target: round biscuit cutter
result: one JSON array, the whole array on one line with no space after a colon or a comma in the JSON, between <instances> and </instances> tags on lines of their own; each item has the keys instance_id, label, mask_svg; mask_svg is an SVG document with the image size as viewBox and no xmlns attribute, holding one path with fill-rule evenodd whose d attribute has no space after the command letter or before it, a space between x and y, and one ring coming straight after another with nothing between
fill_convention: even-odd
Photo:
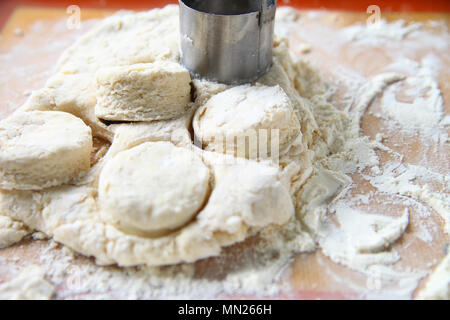
<instances>
[{"instance_id":1,"label":"round biscuit cutter","mask_svg":"<svg viewBox=\"0 0 450 320\"><path fill-rule=\"evenodd\" d=\"M277 1L273 0L179 0L180 12L180 34L181 62L191 73L193 77L206 79L227 84L241 84L255 81L269 70L272 64L272 54L274 23Z\"/></svg>"}]
</instances>

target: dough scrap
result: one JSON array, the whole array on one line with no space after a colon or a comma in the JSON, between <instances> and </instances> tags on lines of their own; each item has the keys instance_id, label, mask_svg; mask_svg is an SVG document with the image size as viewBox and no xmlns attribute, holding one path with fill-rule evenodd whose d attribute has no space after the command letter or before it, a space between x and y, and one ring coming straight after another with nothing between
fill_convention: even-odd
<instances>
[{"instance_id":1,"label":"dough scrap","mask_svg":"<svg viewBox=\"0 0 450 320\"><path fill-rule=\"evenodd\" d=\"M52 284L45 279L45 274L42 268L36 265L32 265L25 268L18 276L7 282L0 285L0 299L5 300L49 300L54 296L55 288Z\"/></svg>"},{"instance_id":2,"label":"dough scrap","mask_svg":"<svg viewBox=\"0 0 450 320\"><path fill-rule=\"evenodd\" d=\"M0 249L7 247L22 240L25 236L29 234L30 232L23 223L10 219L9 217L0 215Z\"/></svg>"},{"instance_id":3,"label":"dough scrap","mask_svg":"<svg viewBox=\"0 0 450 320\"><path fill-rule=\"evenodd\" d=\"M188 149L176 147L169 142L147 142L126 151L121 152L108 162L102 170L99 183L99 202L102 215L104 219L124 231L136 234L152 235L166 233L184 225L194 217L205 201L209 190L209 170L203 163L200 157Z\"/></svg>"},{"instance_id":4,"label":"dough scrap","mask_svg":"<svg viewBox=\"0 0 450 320\"><path fill-rule=\"evenodd\" d=\"M96 116L101 119L113 121L141 121L164 120L176 118L185 113L190 102L191 82L189 72L178 63L167 61L159 61L151 64L136 64L131 66L107 68L99 70L96 75L97 85L97 103L95 107Z\"/></svg>"},{"instance_id":5,"label":"dough scrap","mask_svg":"<svg viewBox=\"0 0 450 320\"><path fill-rule=\"evenodd\" d=\"M222 152L236 156L255 159L260 158L267 158L276 152L284 153L301 134L299 122L292 107L289 99L280 86L258 86L244 85L232 88L215 95L203 106L198 109L194 117L193 126L195 134L206 150Z\"/></svg>"},{"instance_id":6,"label":"dough scrap","mask_svg":"<svg viewBox=\"0 0 450 320\"><path fill-rule=\"evenodd\" d=\"M438 265L430 276L425 286L418 294L417 298L424 300L450 300L450 254L448 253Z\"/></svg>"},{"instance_id":7,"label":"dough scrap","mask_svg":"<svg viewBox=\"0 0 450 320\"><path fill-rule=\"evenodd\" d=\"M68 182L90 168L90 155L92 147L91 129L78 118L63 112L39 111L31 111L29 112L19 112L0 122L0 187L9 190L15 189L22 190L32 189L37 190L60 185Z\"/></svg>"}]
</instances>

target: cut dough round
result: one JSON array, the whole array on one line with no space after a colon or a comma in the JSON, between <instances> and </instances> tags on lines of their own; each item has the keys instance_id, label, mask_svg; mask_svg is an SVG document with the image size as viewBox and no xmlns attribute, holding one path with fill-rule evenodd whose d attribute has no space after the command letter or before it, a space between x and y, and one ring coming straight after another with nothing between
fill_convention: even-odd
<instances>
[{"instance_id":1,"label":"cut dough round","mask_svg":"<svg viewBox=\"0 0 450 320\"><path fill-rule=\"evenodd\" d=\"M83 172L90 168L90 155L92 147L92 140L91 129L80 119L68 113L56 111L32 111L17 113L0 122L0 187L9 190L38 190L66 183Z\"/></svg>"},{"instance_id":2,"label":"cut dough round","mask_svg":"<svg viewBox=\"0 0 450 320\"><path fill-rule=\"evenodd\" d=\"M182 226L192 219L203 205L209 191L209 170L200 157L188 149L177 147L168 142L147 142L128 150L119 153L105 165L100 175L99 186L99 198L102 214L104 220L115 225L124 232L140 235L157 236Z\"/></svg>"},{"instance_id":3,"label":"cut dough round","mask_svg":"<svg viewBox=\"0 0 450 320\"><path fill-rule=\"evenodd\" d=\"M288 97L280 86L273 87L244 85L232 88L215 95L202 107L197 110L193 122L193 126L196 137L206 150L219 152L246 158L266 158L275 152L274 146L281 152L287 149L300 134L300 125Z\"/></svg>"},{"instance_id":4,"label":"cut dough round","mask_svg":"<svg viewBox=\"0 0 450 320\"><path fill-rule=\"evenodd\" d=\"M114 67L102 69L97 72L97 102L95 109L96 116L104 120L121 121L147 121L173 119L186 113L191 98L190 73L178 63L169 61L158 61L154 63L138 64L122 67Z\"/></svg>"}]
</instances>

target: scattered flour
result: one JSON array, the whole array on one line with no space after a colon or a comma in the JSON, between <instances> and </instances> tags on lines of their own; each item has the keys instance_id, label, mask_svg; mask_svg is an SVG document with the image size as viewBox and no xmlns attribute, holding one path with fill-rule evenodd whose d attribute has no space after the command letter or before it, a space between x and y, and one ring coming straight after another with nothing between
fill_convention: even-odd
<instances>
[{"instance_id":1,"label":"scattered flour","mask_svg":"<svg viewBox=\"0 0 450 320\"><path fill-rule=\"evenodd\" d=\"M432 61L432 56L426 56L420 63L407 59L397 61L386 68L391 70L407 72L407 78L403 81L391 86L385 91L381 100L382 116L393 120L398 124L398 128L409 133L413 133L419 131L425 134L429 134L434 132L438 129L443 118L443 100L436 77L435 64L430 65Z\"/></svg>"},{"instance_id":2,"label":"scattered flour","mask_svg":"<svg viewBox=\"0 0 450 320\"><path fill-rule=\"evenodd\" d=\"M450 177L433 172L428 169L421 166L411 165L405 165L397 163L387 163L381 175L371 177L367 176L368 181L381 192L392 194L397 194L406 196L423 201L441 215L442 218L445 222L445 232L450 235L450 198L448 195L450 192ZM429 182L441 183L441 192L433 192L430 187ZM419 184L419 179L424 180L426 183Z\"/></svg>"},{"instance_id":3,"label":"scattered flour","mask_svg":"<svg viewBox=\"0 0 450 320\"><path fill-rule=\"evenodd\" d=\"M47 300L53 297L55 290L53 285L45 279L45 273L43 268L39 266L33 265L24 269L18 276L7 282L0 285L0 299L17 300Z\"/></svg>"},{"instance_id":4,"label":"scattered flour","mask_svg":"<svg viewBox=\"0 0 450 320\"><path fill-rule=\"evenodd\" d=\"M354 41L370 43L382 43L388 41L398 41L402 40L411 33L421 28L423 26L419 23L415 23L407 25L404 20L400 20L390 23L383 19L382 19L377 22L369 25L360 24L356 24L343 29L342 33L346 36L348 41Z\"/></svg>"}]
</instances>

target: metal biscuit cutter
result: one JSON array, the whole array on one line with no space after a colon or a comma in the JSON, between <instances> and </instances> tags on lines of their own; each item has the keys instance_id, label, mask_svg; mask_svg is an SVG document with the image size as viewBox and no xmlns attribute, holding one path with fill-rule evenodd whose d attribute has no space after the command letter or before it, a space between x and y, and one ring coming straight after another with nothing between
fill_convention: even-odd
<instances>
[{"instance_id":1,"label":"metal biscuit cutter","mask_svg":"<svg viewBox=\"0 0 450 320\"><path fill-rule=\"evenodd\" d=\"M274 23L277 1L273 0L179 0L180 14L181 63L190 71L193 76L227 84L241 84L255 81L269 70L272 64L272 54Z\"/></svg>"}]
</instances>

